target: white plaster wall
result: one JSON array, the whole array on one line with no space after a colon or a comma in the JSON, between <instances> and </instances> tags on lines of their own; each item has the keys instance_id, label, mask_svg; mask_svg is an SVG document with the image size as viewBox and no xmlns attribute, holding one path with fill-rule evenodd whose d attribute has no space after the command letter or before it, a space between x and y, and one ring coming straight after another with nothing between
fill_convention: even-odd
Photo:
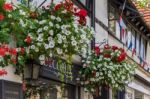
<instances>
[{"instance_id":1,"label":"white plaster wall","mask_svg":"<svg viewBox=\"0 0 150 99\"><path fill-rule=\"evenodd\" d=\"M107 27L108 25L108 15L107 4L107 0L95 0L96 12L96 16L95 14L96 18L97 18L103 22Z\"/></svg>"},{"instance_id":2,"label":"white plaster wall","mask_svg":"<svg viewBox=\"0 0 150 99\"><path fill-rule=\"evenodd\" d=\"M108 15L107 4L107 0L95 0L96 9L95 13L97 14L95 15L97 19L101 21L107 26L108 26ZM95 30L96 32L95 37L96 41L94 42L98 43L103 41L103 39L107 39L108 38L108 34L107 31L104 30L99 24L95 24Z\"/></svg>"},{"instance_id":3,"label":"white plaster wall","mask_svg":"<svg viewBox=\"0 0 150 99\"><path fill-rule=\"evenodd\" d=\"M15 82L22 83L22 77L18 75L16 75L14 74L15 70L15 67L11 66L7 66L9 67L1 68L0 67L0 71L1 69L5 69L6 70L8 74L3 76L0 76L0 80L6 80Z\"/></svg>"},{"instance_id":4,"label":"white plaster wall","mask_svg":"<svg viewBox=\"0 0 150 99\"><path fill-rule=\"evenodd\" d=\"M144 95L144 99L150 99L150 96L146 95Z\"/></svg>"},{"instance_id":5,"label":"white plaster wall","mask_svg":"<svg viewBox=\"0 0 150 99\"><path fill-rule=\"evenodd\" d=\"M146 95L150 96L150 87L143 84L143 83L136 81L138 80L132 80L134 81L127 85L129 86L129 87L138 91L145 94Z\"/></svg>"}]
</instances>

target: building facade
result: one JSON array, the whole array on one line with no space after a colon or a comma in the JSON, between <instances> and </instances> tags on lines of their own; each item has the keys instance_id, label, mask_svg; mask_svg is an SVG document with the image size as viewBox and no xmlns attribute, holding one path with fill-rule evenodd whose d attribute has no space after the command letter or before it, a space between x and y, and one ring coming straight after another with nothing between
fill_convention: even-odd
<instances>
[{"instance_id":1,"label":"building facade","mask_svg":"<svg viewBox=\"0 0 150 99\"><path fill-rule=\"evenodd\" d=\"M100 97L96 97L88 93L84 92L83 88L77 84L76 79L77 74L78 76L78 71L80 68L80 58L77 56L74 57L74 67L76 71L73 71L74 78L72 81L66 80L65 82L61 82L58 73L54 64L49 64L52 66L46 66L41 68L38 79L35 83L31 81L31 86L43 86L41 90L40 90L38 94L34 94L28 99L150 99L150 42L150 27L140 15L140 13L137 7L134 3L129 0L72 0L76 6L87 10L88 12L87 22L89 26L93 27L96 31L95 38L92 42L93 46L102 42L107 43L111 45L116 45L125 49L128 53L128 57L131 61L136 63L138 67L137 67L133 81L127 85L125 91L120 91L114 92L113 89L106 90L105 88L102 88ZM18 97L12 99L23 99L23 92L21 91L22 87L21 85L22 81L22 77L14 74L15 68L10 66L5 69L10 72L7 74L9 75L0 77L1 80L0 85L1 89L0 94L0 99L7 99L3 97L9 96L7 98ZM121 18L122 18L125 27L124 34L122 32L122 28L120 25ZM42 0L33 0L32 3L37 5L41 4ZM43 4L46 5L52 0L48 0ZM61 85L63 84L65 86L62 93ZM54 0L55 3L58 3L62 0ZM9 91L10 88L15 90ZM10 87L4 87L10 85ZM17 2L16 0L12 1ZM64 67L66 66L64 63Z\"/></svg>"}]
</instances>

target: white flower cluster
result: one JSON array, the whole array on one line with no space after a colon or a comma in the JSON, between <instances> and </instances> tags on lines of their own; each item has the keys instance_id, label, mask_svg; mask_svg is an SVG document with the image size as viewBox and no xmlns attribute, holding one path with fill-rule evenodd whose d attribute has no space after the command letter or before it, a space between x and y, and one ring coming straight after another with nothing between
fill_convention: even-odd
<instances>
[{"instance_id":1,"label":"white flower cluster","mask_svg":"<svg viewBox=\"0 0 150 99\"><path fill-rule=\"evenodd\" d=\"M92 55L87 57L85 60L82 60L83 64L83 68L80 72L81 76L80 80L81 82L81 84L85 85L85 88L87 91L94 92L91 90L95 89L96 85L100 85L98 86L104 85L108 85L109 87L121 90L122 89L125 87L126 83L128 83L132 80L132 76L134 73L135 69L135 65L133 64L128 63L127 60L124 61L120 63L116 63L110 60L110 58L106 58L102 55L96 56L95 58L95 53L92 53Z\"/></svg>"},{"instance_id":2,"label":"white flower cluster","mask_svg":"<svg viewBox=\"0 0 150 99\"><path fill-rule=\"evenodd\" d=\"M41 20L37 22L37 23L39 27L36 32L36 36L34 33L32 36L35 43L34 48L32 44L31 49L34 51L36 49L42 50L42 52L46 52L46 57L59 56L66 55L81 54L82 53L86 54L88 46L89 45L94 33L94 31L93 29L86 26L82 26L77 24L75 25L74 21L66 23L63 21L65 20L60 17L56 17L58 16L51 15L49 20ZM22 21L21 23L23 23Z\"/></svg>"}]
</instances>

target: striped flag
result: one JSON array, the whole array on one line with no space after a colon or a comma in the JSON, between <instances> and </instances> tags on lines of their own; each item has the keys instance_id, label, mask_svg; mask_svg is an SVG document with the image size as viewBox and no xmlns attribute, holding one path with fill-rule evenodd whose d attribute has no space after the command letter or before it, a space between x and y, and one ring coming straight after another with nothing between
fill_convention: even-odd
<instances>
[{"instance_id":1,"label":"striped flag","mask_svg":"<svg viewBox=\"0 0 150 99\"><path fill-rule=\"evenodd\" d=\"M130 43L127 50L132 49L132 45L133 45L131 40L130 39Z\"/></svg>"},{"instance_id":2,"label":"striped flag","mask_svg":"<svg viewBox=\"0 0 150 99\"><path fill-rule=\"evenodd\" d=\"M119 23L121 36L121 40L125 43L127 42L127 35L126 28L127 28L122 18L122 16L120 16Z\"/></svg>"}]
</instances>

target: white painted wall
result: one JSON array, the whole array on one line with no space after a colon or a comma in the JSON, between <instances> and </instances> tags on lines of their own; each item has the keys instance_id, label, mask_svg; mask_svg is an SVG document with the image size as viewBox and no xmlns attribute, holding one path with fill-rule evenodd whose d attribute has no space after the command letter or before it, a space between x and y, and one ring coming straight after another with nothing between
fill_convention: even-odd
<instances>
[{"instance_id":1,"label":"white painted wall","mask_svg":"<svg viewBox=\"0 0 150 99\"><path fill-rule=\"evenodd\" d=\"M108 15L107 4L107 0L95 0L96 9L96 13L95 11L96 15L95 16L107 26L108 26ZM95 37L96 41L94 42L98 43L103 41L103 39L107 39L108 38L108 34L107 31L104 30L100 25L97 24L95 25L96 27L95 31L96 29L96 33Z\"/></svg>"},{"instance_id":2,"label":"white painted wall","mask_svg":"<svg viewBox=\"0 0 150 99\"><path fill-rule=\"evenodd\" d=\"M144 83L139 82L136 80L135 80L129 84L128 85L129 87L134 89L149 96L150 96L150 87L143 84Z\"/></svg>"},{"instance_id":3,"label":"white painted wall","mask_svg":"<svg viewBox=\"0 0 150 99\"><path fill-rule=\"evenodd\" d=\"M22 83L22 77L18 75L16 75L14 74L15 70L15 67L11 66L7 66L9 67L1 68L0 67L0 71L1 69L5 69L8 73L7 75L1 76L0 75L0 80L6 80L15 82Z\"/></svg>"},{"instance_id":4,"label":"white painted wall","mask_svg":"<svg viewBox=\"0 0 150 99\"><path fill-rule=\"evenodd\" d=\"M144 99L150 99L150 96L146 95L144 95Z\"/></svg>"}]
</instances>

